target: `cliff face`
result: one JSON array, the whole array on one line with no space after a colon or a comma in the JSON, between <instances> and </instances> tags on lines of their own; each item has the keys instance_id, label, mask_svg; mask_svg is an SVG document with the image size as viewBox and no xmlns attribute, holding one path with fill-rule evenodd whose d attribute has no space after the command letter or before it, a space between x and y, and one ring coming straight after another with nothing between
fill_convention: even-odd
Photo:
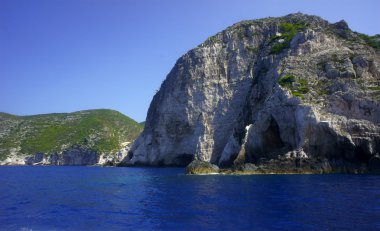
<instances>
[{"instance_id":1,"label":"cliff face","mask_svg":"<svg viewBox=\"0 0 380 231\"><path fill-rule=\"evenodd\" d=\"M206 161L223 167L240 166L251 163L277 173L283 169L326 172L337 171L366 171L379 169L380 137L380 69L379 42L377 38L352 32L344 21L332 24L318 17L299 14L293 14L283 17L240 22L213 36L196 48L190 51L179 59L151 103L148 113L144 131L134 143L124 162L129 164L166 165L187 165L194 159Z\"/></svg>"},{"instance_id":2,"label":"cliff face","mask_svg":"<svg viewBox=\"0 0 380 231\"><path fill-rule=\"evenodd\" d=\"M118 112L109 110L88 110L72 113L52 114L29 116L16 116L3 113L0 113L0 165L76 165L115 164L121 161L126 155L129 149L129 145L140 133L143 126Z\"/></svg>"}]
</instances>

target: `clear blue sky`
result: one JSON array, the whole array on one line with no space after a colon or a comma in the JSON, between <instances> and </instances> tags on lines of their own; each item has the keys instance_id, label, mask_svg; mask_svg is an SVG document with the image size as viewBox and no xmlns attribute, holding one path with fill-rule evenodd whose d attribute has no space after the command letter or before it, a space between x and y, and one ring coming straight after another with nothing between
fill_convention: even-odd
<instances>
[{"instance_id":1,"label":"clear blue sky","mask_svg":"<svg viewBox=\"0 0 380 231\"><path fill-rule=\"evenodd\" d=\"M178 58L192 48L203 42L206 38L241 20L284 15L296 12L318 15L332 22L345 19L353 30L372 35L380 33L380 0L248 0L194 0L190 1L168 0L8 0L0 0L0 111L21 115L61 112L70 112L84 109L107 108L118 110L138 121L144 121L149 104L156 91Z\"/></svg>"}]
</instances>

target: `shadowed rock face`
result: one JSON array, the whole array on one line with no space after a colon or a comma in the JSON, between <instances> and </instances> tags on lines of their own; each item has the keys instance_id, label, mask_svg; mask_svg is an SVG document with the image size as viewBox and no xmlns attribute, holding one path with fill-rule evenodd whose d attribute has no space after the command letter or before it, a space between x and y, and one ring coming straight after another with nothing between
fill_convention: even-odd
<instances>
[{"instance_id":1,"label":"shadowed rock face","mask_svg":"<svg viewBox=\"0 0 380 231\"><path fill-rule=\"evenodd\" d=\"M53 155L48 156L42 153L38 153L33 156L27 157L25 159L25 164L28 165L94 165L98 163L99 159L99 155L95 152L88 150L81 149L77 148L72 148L74 149L69 149L65 151L60 155L56 154L51 154Z\"/></svg>"},{"instance_id":2,"label":"shadowed rock face","mask_svg":"<svg viewBox=\"0 0 380 231\"><path fill-rule=\"evenodd\" d=\"M130 164L163 165L187 165L194 159L213 163L223 167L230 167L237 164L252 163L265 169L265 165L276 173L278 165L286 169L303 168L317 172L364 172L370 169L377 169L380 150L380 113L379 109L380 85L379 56L375 49L367 45L360 34L350 31L344 21L334 24L330 24L319 17L300 14L293 14L280 18L269 18L238 23L217 34L179 59L154 97L149 109L144 131L134 143L124 162Z\"/></svg>"}]
</instances>

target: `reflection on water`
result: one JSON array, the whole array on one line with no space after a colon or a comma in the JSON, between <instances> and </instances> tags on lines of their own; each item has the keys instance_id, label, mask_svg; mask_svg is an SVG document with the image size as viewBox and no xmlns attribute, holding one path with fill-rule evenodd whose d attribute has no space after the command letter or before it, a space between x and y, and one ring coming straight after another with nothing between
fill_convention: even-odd
<instances>
[{"instance_id":1,"label":"reflection on water","mask_svg":"<svg viewBox=\"0 0 380 231\"><path fill-rule=\"evenodd\" d=\"M291 175L233 176L185 176L181 168L111 168L89 167L2 167L0 171L0 230L18 230L22 228L42 230L60 229L73 230L136 230L184 229L221 230L285 230L373 230L380 229L380 176L362 175Z\"/></svg>"}]
</instances>

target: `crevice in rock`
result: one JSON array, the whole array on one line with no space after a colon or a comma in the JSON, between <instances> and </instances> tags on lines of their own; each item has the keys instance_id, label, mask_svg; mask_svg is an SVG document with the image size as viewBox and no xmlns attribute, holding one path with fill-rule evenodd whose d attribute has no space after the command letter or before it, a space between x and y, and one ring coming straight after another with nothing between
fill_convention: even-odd
<instances>
[{"instance_id":1,"label":"crevice in rock","mask_svg":"<svg viewBox=\"0 0 380 231\"><path fill-rule=\"evenodd\" d=\"M272 116L270 122L269 126L265 132L264 131L262 135L263 137L263 144L264 152L271 153L278 151L278 150L283 148L285 146L282 140L281 141L280 130L278 124Z\"/></svg>"}]
</instances>

